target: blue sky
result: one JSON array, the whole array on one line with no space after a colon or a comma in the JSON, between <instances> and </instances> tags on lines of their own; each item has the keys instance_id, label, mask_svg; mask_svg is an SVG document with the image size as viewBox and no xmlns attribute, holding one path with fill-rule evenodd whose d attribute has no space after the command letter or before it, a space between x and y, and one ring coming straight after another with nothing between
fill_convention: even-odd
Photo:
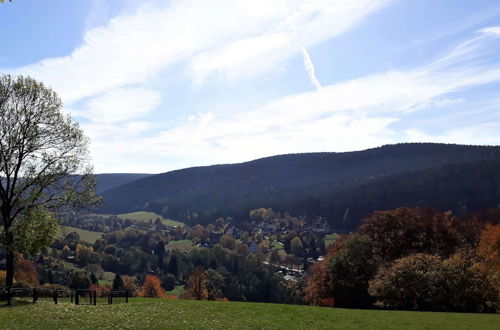
<instances>
[{"instance_id":1,"label":"blue sky","mask_svg":"<svg viewBox=\"0 0 500 330\"><path fill-rule=\"evenodd\" d=\"M359 150L397 142L437 142L500 145L500 3L496 1L421 0L417 1L389 0L210 0L137 1L127 0L15 0L0 6L0 73L29 75L44 82L62 96L65 111L72 114L91 139L91 152L96 172L161 172L185 167L244 161L282 153Z\"/></svg>"}]
</instances>

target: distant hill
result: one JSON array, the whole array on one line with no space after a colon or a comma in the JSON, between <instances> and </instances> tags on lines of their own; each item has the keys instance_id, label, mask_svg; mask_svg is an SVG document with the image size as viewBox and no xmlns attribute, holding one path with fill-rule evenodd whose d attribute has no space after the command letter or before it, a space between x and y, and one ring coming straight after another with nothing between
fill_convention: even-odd
<instances>
[{"instance_id":1,"label":"distant hill","mask_svg":"<svg viewBox=\"0 0 500 330\"><path fill-rule=\"evenodd\" d=\"M500 169L495 161L500 161L500 146L473 146L423 143L390 145L362 151L339 153L311 153L283 155L265 158L243 163L189 168L145 177L102 192L106 207L101 212L116 214L137 211L150 211L158 213L165 217L181 220L190 223L208 223L219 217L231 216L237 220L244 218L249 210L260 207L271 207L276 210L289 211L308 216L319 215L328 217L332 223L350 230L358 225L361 217L374 210L403 206L421 205L454 209L458 202L465 203L460 210L474 211L478 207L496 207L500 202L499 184L495 185ZM478 190L486 186L492 182L487 196Z\"/></svg>"},{"instance_id":2,"label":"distant hill","mask_svg":"<svg viewBox=\"0 0 500 330\"><path fill-rule=\"evenodd\" d=\"M97 174L96 177L97 184L96 189L96 193L101 193L105 191L131 182L140 179L144 178L151 175L151 174L124 173L108 173L106 174Z\"/></svg>"}]
</instances>

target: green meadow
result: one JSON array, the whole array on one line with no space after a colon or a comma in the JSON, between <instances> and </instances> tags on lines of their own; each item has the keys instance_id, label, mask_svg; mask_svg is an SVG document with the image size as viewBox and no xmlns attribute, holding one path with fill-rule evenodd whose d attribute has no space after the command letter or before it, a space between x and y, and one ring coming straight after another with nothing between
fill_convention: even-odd
<instances>
[{"instance_id":1,"label":"green meadow","mask_svg":"<svg viewBox=\"0 0 500 330\"><path fill-rule=\"evenodd\" d=\"M179 300L143 298L132 298L128 304L122 303L110 305L85 306L66 303L55 305L49 301L43 301L33 304L29 303L0 308L0 323L2 329L138 329L347 329L500 329L500 315L492 314L470 314L394 311L364 310L344 309L276 304Z\"/></svg>"}]
</instances>

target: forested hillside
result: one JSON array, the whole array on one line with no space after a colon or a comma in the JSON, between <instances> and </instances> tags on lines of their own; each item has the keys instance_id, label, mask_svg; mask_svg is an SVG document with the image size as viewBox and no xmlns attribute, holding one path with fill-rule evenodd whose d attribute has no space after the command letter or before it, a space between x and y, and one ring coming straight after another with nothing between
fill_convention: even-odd
<instances>
[{"instance_id":1,"label":"forested hillside","mask_svg":"<svg viewBox=\"0 0 500 330\"><path fill-rule=\"evenodd\" d=\"M103 192L105 206L101 211L105 213L120 213L143 210L156 212L166 217L184 221L190 224L211 222L217 218L230 216L239 221L252 209L266 207L308 216L325 216L336 227L352 229L359 225L359 220L374 210L392 208L398 206L416 206L423 205L444 209L453 209L458 215L482 208L496 206L500 201L500 194L498 190L500 147L433 144L397 144L363 151L340 153L316 153L281 155L238 164L220 165L184 169L143 178Z\"/></svg>"},{"instance_id":2,"label":"forested hillside","mask_svg":"<svg viewBox=\"0 0 500 330\"><path fill-rule=\"evenodd\" d=\"M108 173L104 174L96 174L97 183L96 192L101 193L105 191L131 182L140 179L150 176L150 174L124 173Z\"/></svg>"}]
</instances>

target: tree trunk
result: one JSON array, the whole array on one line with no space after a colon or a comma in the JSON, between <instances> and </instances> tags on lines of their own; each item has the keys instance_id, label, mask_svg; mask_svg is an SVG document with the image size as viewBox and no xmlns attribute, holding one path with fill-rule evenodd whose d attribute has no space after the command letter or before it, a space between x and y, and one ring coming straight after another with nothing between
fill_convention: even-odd
<instances>
[{"instance_id":1,"label":"tree trunk","mask_svg":"<svg viewBox=\"0 0 500 330\"><path fill-rule=\"evenodd\" d=\"M6 246L6 287L12 287L13 285L14 273L14 261L15 255L13 249L13 239L12 234L7 231L6 232L5 236L6 240L5 244Z\"/></svg>"}]
</instances>

